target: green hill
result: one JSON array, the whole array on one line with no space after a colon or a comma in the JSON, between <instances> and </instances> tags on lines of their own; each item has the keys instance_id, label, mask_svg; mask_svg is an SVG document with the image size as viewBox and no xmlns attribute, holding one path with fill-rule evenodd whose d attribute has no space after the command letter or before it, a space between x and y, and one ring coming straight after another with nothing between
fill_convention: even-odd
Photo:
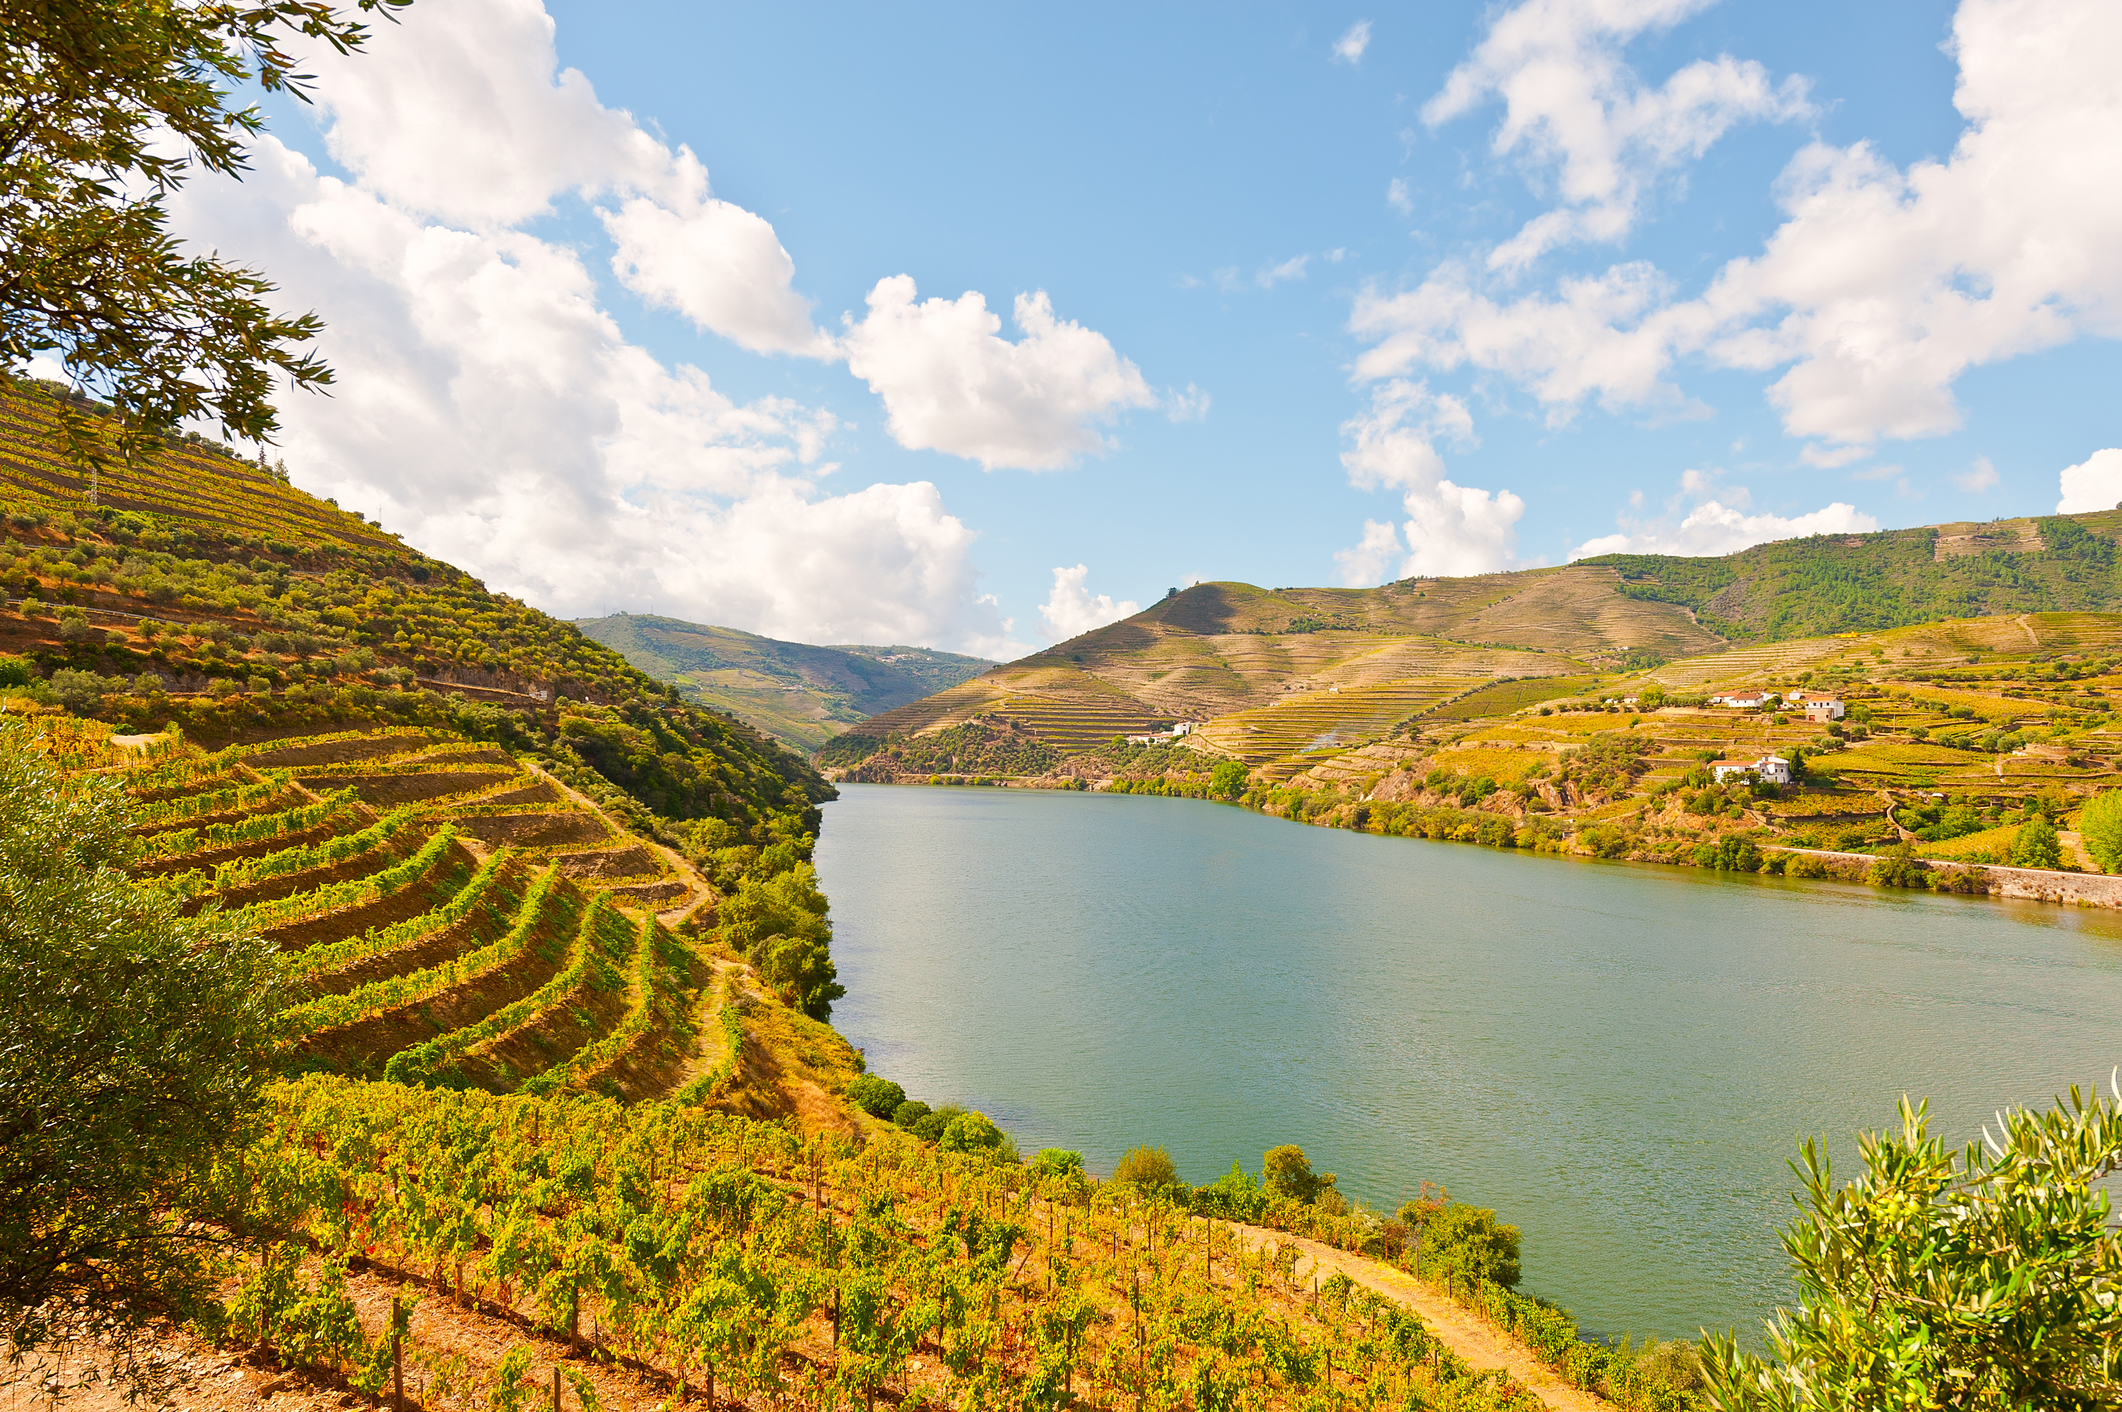
<instances>
[{"instance_id":1,"label":"green hill","mask_svg":"<svg viewBox=\"0 0 2122 1412\"><path fill-rule=\"evenodd\" d=\"M1197 757L1234 757L1278 780L1422 716L1466 716L1459 701L1502 681L1517 706L1568 695L1613 675L1664 662L1690 662L1695 679L1720 677L1719 658L1743 675L1746 651L1760 646L1963 619L2122 609L2121 511L1792 540L1711 559L1613 555L1568 566L1455 579L1412 579L1373 589L1262 588L1240 583L1198 584L1135 615L864 722L823 748L819 759L845 779L924 778L932 774L1043 775L1124 735L1150 734L1187 720L1201 726L1189 739Z\"/></svg>"},{"instance_id":2,"label":"green hill","mask_svg":"<svg viewBox=\"0 0 2122 1412\"><path fill-rule=\"evenodd\" d=\"M912 646L812 646L662 616L623 614L575 621L575 626L651 676L676 684L688 699L727 712L804 751L812 751L857 722L967 681L996 664L986 660Z\"/></svg>"}]
</instances>

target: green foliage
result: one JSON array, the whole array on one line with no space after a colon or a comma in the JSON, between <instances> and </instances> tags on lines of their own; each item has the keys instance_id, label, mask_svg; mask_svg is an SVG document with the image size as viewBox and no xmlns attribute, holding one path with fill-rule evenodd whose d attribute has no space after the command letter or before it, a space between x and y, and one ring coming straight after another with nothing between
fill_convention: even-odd
<instances>
[{"instance_id":1,"label":"green foliage","mask_svg":"<svg viewBox=\"0 0 2122 1412\"><path fill-rule=\"evenodd\" d=\"M746 876L736 892L723 903L720 913L725 937L751 960L763 980L796 1008L818 1020L828 1018L833 1000L845 995L829 953L831 930L827 918L828 904L818 885L815 867L802 861L762 881L755 875Z\"/></svg>"},{"instance_id":2,"label":"green foliage","mask_svg":"<svg viewBox=\"0 0 2122 1412\"><path fill-rule=\"evenodd\" d=\"M1195 1209L1205 1213L1248 1222L1258 1222L1265 1212L1270 1196L1234 1158L1231 1170L1206 1186L1195 1189L1193 1205Z\"/></svg>"},{"instance_id":3,"label":"green foliage","mask_svg":"<svg viewBox=\"0 0 2122 1412\"><path fill-rule=\"evenodd\" d=\"M1564 755L1562 775L1587 796L1604 796L1623 791L1649 767L1642 756L1652 748L1652 743L1644 737L1624 732L1602 732L1595 735L1583 746Z\"/></svg>"},{"instance_id":4,"label":"green foliage","mask_svg":"<svg viewBox=\"0 0 2122 1412\"><path fill-rule=\"evenodd\" d=\"M1929 881L1927 868L1913 856L1912 846L1905 841L1871 865L1866 874L1866 882L1876 886L1919 888L1928 886Z\"/></svg>"},{"instance_id":5,"label":"green foliage","mask_svg":"<svg viewBox=\"0 0 2122 1412\"><path fill-rule=\"evenodd\" d=\"M1726 835L1720 839L1704 842L1696 846L1693 856L1697 867L1722 871L1757 872L1762 868L1763 860L1759 849L1751 839L1736 835Z\"/></svg>"},{"instance_id":6,"label":"green foliage","mask_svg":"<svg viewBox=\"0 0 2122 1412\"><path fill-rule=\"evenodd\" d=\"M1821 1145L1808 1139L1801 1151L1804 1215L1783 1238L1797 1277L1800 1307L1781 1314L1768 1330L1773 1362L1742 1353L1731 1336L1710 1339L1704 1360L1713 1397L1728 1412L1789 1412L1820 1407L2096 1409L2113 1407L2122 1396L2122 1246L2101 1183L2122 1165L2122 1124L2114 1100L2076 1090L2046 1113L2016 1108L1957 1157L1928 1132L1926 1106L1901 1103L1899 1132L1865 1134L1861 1144L1863 1174L1838 1189Z\"/></svg>"},{"instance_id":7,"label":"green foliage","mask_svg":"<svg viewBox=\"0 0 2122 1412\"><path fill-rule=\"evenodd\" d=\"M845 1097L857 1107L877 1118L890 1120L900 1106L908 1102L903 1086L874 1075L863 1075L849 1082L845 1090Z\"/></svg>"},{"instance_id":8,"label":"green foliage","mask_svg":"<svg viewBox=\"0 0 2122 1412\"><path fill-rule=\"evenodd\" d=\"M230 93L249 85L301 95L307 81L282 43L347 53L361 45L365 30L326 2L271 0L245 5L173 5L133 0L10 6L0 46L0 91L8 139L0 190L0 367L21 366L39 353L57 352L73 379L98 390L126 414L128 459L156 432L193 418L215 418L237 436L264 441L277 425L269 397L277 380L313 390L332 381L328 369L296 349L322 328L316 316L276 317L265 302L274 287L260 275L210 253L190 254L169 231L165 202L195 172L240 179L263 118L258 106L230 107ZM102 448L78 415L69 420L78 455L100 457ZM407 0L359 0L359 10L389 10Z\"/></svg>"},{"instance_id":9,"label":"green foliage","mask_svg":"<svg viewBox=\"0 0 2122 1412\"><path fill-rule=\"evenodd\" d=\"M1486 1282L1510 1289L1520 1280L1520 1235L1516 1227L1497 1223L1494 1210L1453 1202L1431 1217L1424 1232L1423 1267L1443 1273L1449 1280L1470 1287Z\"/></svg>"},{"instance_id":10,"label":"green foliage","mask_svg":"<svg viewBox=\"0 0 2122 1412\"><path fill-rule=\"evenodd\" d=\"M0 722L0 991L10 998L0 1010L0 1337L19 1352L80 1336L117 1333L156 1313L194 1312L210 1292L216 1226L234 1214L209 1184L214 1157L248 1134L274 1041L272 1018L284 996L270 947L218 915L185 918L168 895L134 886L119 866L130 850L122 796L104 779L61 776L19 723Z\"/></svg>"},{"instance_id":11,"label":"green foliage","mask_svg":"<svg viewBox=\"0 0 2122 1412\"><path fill-rule=\"evenodd\" d=\"M819 751L818 759L825 767L848 769L845 779L893 783L900 775L952 774L982 776L1036 776L1050 773L1064 759L1064 751L1039 739L1022 723L1007 717L988 714L931 732L913 735L848 732L830 741Z\"/></svg>"},{"instance_id":12,"label":"green foliage","mask_svg":"<svg viewBox=\"0 0 2122 1412\"><path fill-rule=\"evenodd\" d=\"M957 1115L944 1128L937 1140L939 1148L946 1152L961 1153L1000 1152L1009 1141L998 1127L984 1115L975 1111Z\"/></svg>"},{"instance_id":13,"label":"green foliage","mask_svg":"<svg viewBox=\"0 0 2122 1412\"><path fill-rule=\"evenodd\" d=\"M918 1100L908 1100L898 1105L891 1114L891 1119L896 1126L912 1130L931 1114L930 1105Z\"/></svg>"},{"instance_id":14,"label":"green foliage","mask_svg":"<svg viewBox=\"0 0 2122 1412\"><path fill-rule=\"evenodd\" d=\"M1694 610L1703 624L1728 636L1782 640L1885 629L1953 618L2064 610L2113 611L2122 601L2113 542L2071 517L2052 517L2037 521L2043 547L2031 553L1998 548L1978 554L1938 556L1933 528L1849 536L1826 535L1766 544L1715 559L1613 554L1582 562L1613 566L1621 573L1620 591L1630 598L1679 604Z\"/></svg>"},{"instance_id":15,"label":"green foliage","mask_svg":"<svg viewBox=\"0 0 2122 1412\"><path fill-rule=\"evenodd\" d=\"M1228 800L1235 800L1244 794L1249 778L1249 771L1243 762L1235 759L1226 759L1217 762L1211 774L1210 791L1217 797Z\"/></svg>"},{"instance_id":16,"label":"green foliage","mask_svg":"<svg viewBox=\"0 0 2122 1412\"><path fill-rule=\"evenodd\" d=\"M2106 790L2097 795L2084 806L2080 819L2079 831L2086 849L2105 873L2122 872L2122 790Z\"/></svg>"},{"instance_id":17,"label":"green foliage","mask_svg":"<svg viewBox=\"0 0 2122 1412\"><path fill-rule=\"evenodd\" d=\"M1081 1177L1084 1172L1084 1162L1080 1152L1066 1149L1049 1148L1040 1150L1026 1166L1028 1171L1037 1176L1047 1178Z\"/></svg>"},{"instance_id":18,"label":"green foliage","mask_svg":"<svg viewBox=\"0 0 2122 1412\"><path fill-rule=\"evenodd\" d=\"M2044 815L2035 812L2017 829L2013 842L2011 860L2013 866L2042 869L2060 868L2062 860L2060 840L2054 827Z\"/></svg>"},{"instance_id":19,"label":"green foliage","mask_svg":"<svg viewBox=\"0 0 2122 1412\"><path fill-rule=\"evenodd\" d=\"M1308 1158L1301 1148L1295 1145L1282 1145L1267 1150L1263 1156L1263 1183L1269 1194L1305 1204L1317 1201L1322 1186L1328 1184L1314 1173Z\"/></svg>"},{"instance_id":20,"label":"green foliage","mask_svg":"<svg viewBox=\"0 0 2122 1412\"><path fill-rule=\"evenodd\" d=\"M1174 1164L1167 1151L1163 1147L1140 1146L1130 1150L1121 1158L1114 1171L1113 1181L1151 1191L1162 1191L1180 1187L1181 1183Z\"/></svg>"}]
</instances>

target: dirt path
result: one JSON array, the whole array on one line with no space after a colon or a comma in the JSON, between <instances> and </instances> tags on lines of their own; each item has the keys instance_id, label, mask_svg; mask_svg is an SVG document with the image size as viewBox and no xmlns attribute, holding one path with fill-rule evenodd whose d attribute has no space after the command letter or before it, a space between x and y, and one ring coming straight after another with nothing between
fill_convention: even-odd
<instances>
[{"instance_id":1,"label":"dirt path","mask_svg":"<svg viewBox=\"0 0 2122 1412\"><path fill-rule=\"evenodd\" d=\"M1529 1351L1479 1317L1409 1275L1375 1261L1341 1251L1303 1237L1233 1222L1224 1223L1249 1251L1271 1243L1295 1244L1302 1253L1295 1270L1300 1281L1322 1271L1339 1271L1358 1284L1415 1311L1446 1346L1477 1370L1506 1369L1512 1378L1534 1392L1547 1406L1567 1412L1613 1412L1613 1405L1588 1392L1572 1387L1535 1359Z\"/></svg>"}]
</instances>

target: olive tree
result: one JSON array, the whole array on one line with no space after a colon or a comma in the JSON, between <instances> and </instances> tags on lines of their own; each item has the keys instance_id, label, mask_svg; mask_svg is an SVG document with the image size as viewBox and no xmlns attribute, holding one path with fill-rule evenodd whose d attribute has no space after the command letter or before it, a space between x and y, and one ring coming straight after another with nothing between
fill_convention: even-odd
<instances>
[{"instance_id":1,"label":"olive tree","mask_svg":"<svg viewBox=\"0 0 2122 1412\"><path fill-rule=\"evenodd\" d=\"M1726 1412L1786 1412L1827 1407L2022 1408L2083 1412L2122 1404L2122 1247L2101 1182L2122 1166L2122 1095L2111 1080L2107 1097L2077 1089L2049 1111L2012 1110L1957 1156L1928 1131L1927 1106L1901 1102L1899 1132L1866 1134L1861 1143L1862 1175L1837 1188L1828 1159L1813 1140L1801 1148L1802 1215L1783 1239L1797 1276L1800 1304L1768 1325L1771 1359L1741 1353L1730 1335L1708 1338L1704 1356L1712 1399Z\"/></svg>"},{"instance_id":2,"label":"olive tree","mask_svg":"<svg viewBox=\"0 0 2122 1412\"><path fill-rule=\"evenodd\" d=\"M282 992L275 955L262 940L216 916L184 917L173 897L135 885L119 865L126 855L128 820L122 793L103 779L65 777L44 757L24 724L0 722L0 990L9 1000L0 1010L0 1336L15 1359L84 1336L118 1339L147 1315L188 1313L209 1293L214 1254L242 1223L220 1192L214 1161L243 1140L258 1104Z\"/></svg>"},{"instance_id":3,"label":"olive tree","mask_svg":"<svg viewBox=\"0 0 2122 1412\"><path fill-rule=\"evenodd\" d=\"M0 0L0 370L20 366L39 354L56 355L72 379L114 403L128 426L128 455L145 435L192 417L212 417L237 437L265 441L277 426L271 399L276 377L310 389L330 383L329 369L302 348L322 327L314 315L282 317L265 303L275 287L261 274L208 253L188 253L168 227L167 200L195 173L241 177L264 119L255 105L231 106L231 93L245 85L304 98L308 78L282 45L297 39L344 53L359 48L367 34L356 13L394 11L410 0L357 0L347 7L316 0ZM69 409L65 424L77 455L95 456L97 444L83 419Z\"/></svg>"}]
</instances>

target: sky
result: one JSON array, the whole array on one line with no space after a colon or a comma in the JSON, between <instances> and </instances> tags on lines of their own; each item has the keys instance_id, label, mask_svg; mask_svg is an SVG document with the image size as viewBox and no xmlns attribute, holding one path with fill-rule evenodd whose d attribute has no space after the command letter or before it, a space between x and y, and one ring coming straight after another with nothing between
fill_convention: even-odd
<instances>
[{"instance_id":1,"label":"sky","mask_svg":"<svg viewBox=\"0 0 2122 1412\"><path fill-rule=\"evenodd\" d=\"M2103 0L1739 4L1738 0L1526 0L1513 4L922 6L420 0L351 59L314 56L315 105L276 99L246 180L194 182L173 209L186 239L267 271L283 308L321 313L332 395L285 397L280 448L295 480L556 615L655 612L808 642L913 643L1008 659L1114 619L1198 579L1348 585L1549 565L1622 549L1704 555L1786 537L2111 506L2122 485L2122 6Z\"/></svg>"}]
</instances>

